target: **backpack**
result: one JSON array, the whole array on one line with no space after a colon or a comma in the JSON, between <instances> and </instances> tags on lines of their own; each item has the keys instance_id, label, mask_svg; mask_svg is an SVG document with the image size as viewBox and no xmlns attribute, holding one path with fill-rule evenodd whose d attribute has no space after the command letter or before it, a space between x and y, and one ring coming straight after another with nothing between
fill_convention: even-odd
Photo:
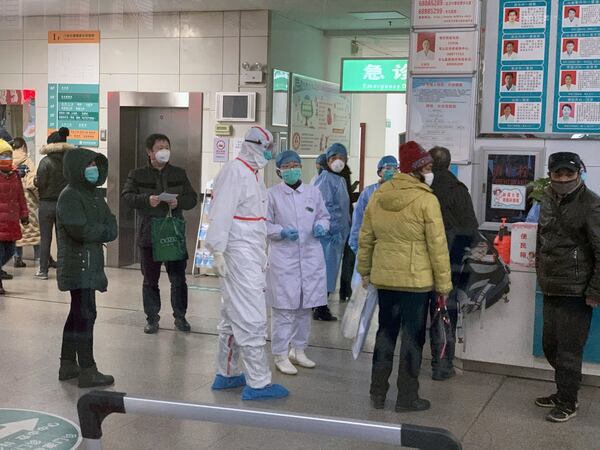
<instances>
[{"instance_id":1,"label":"backpack","mask_svg":"<svg viewBox=\"0 0 600 450\"><path fill-rule=\"evenodd\" d=\"M480 310L482 316L486 309L496 304L502 299L508 303L507 295L510 289L510 282L509 277L510 269L498 254L496 250L484 236L480 234L480 240L486 243L487 247L486 255L482 257L475 257L471 248L467 247L460 272L460 282L455 290L462 313L467 314Z\"/></svg>"}]
</instances>

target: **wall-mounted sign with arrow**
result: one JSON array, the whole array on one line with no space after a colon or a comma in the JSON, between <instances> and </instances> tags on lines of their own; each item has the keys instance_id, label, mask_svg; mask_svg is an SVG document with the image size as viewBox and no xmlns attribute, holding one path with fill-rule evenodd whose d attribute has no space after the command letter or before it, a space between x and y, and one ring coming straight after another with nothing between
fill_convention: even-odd
<instances>
[{"instance_id":1,"label":"wall-mounted sign with arrow","mask_svg":"<svg viewBox=\"0 0 600 450\"><path fill-rule=\"evenodd\" d=\"M0 408L0 448L51 448L57 450L69 450L77 448L81 441L80 430L73 422L58 416L41 412L28 410Z\"/></svg>"}]
</instances>

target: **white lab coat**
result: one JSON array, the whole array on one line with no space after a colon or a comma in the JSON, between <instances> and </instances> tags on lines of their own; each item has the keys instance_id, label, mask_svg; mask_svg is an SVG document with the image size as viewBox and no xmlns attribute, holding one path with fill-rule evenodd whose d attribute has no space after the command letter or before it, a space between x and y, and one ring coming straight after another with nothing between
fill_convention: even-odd
<instances>
[{"instance_id":1,"label":"white lab coat","mask_svg":"<svg viewBox=\"0 0 600 450\"><path fill-rule=\"evenodd\" d=\"M256 168L243 159L245 153L250 158L250 149L243 147L239 158L228 163L221 169L215 181L210 216L210 225L207 233L206 244L210 252L222 252L229 271L227 276L219 279L222 293L221 320L218 326L219 340L217 357L219 374L228 377L241 375L238 360L240 353L244 361L246 381L249 386L256 389L262 388L271 383L271 374L265 350L267 331L267 320L265 296L266 234L267 191L263 181Z\"/></svg>"},{"instance_id":2,"label":"white lab coat","mask_svg":"<svg viewBox=\"0 0 600 450\"><path fill-rule=\"evenodd\" d=\"M323 249L319 240L313 236L313 227L319 223L325 230L329 230L329 214L318 188L303 183L295 190L283 183L281 183L269 189L268 196L267 226L269 241L269 247L267 277L267 304L274 308L291 310L321 306L327 304L327 288L326 267ZM296 242L281 238L281 231L288 227L298 230L299 238Z\"/></svg>"}]
</instances>

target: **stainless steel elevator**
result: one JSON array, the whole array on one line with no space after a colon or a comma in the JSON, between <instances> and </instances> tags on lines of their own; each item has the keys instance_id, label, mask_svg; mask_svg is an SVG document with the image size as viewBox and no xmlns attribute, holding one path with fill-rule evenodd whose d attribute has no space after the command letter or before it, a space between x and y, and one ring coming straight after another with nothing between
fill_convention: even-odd
<instances>
[{"instance_id":1,"label":"stainless steel elevator","mask_svg":"<svg viewBox=\"0 0 600 450\"><path fill-rule=\"evenodd\" d=\"M119 227L119 238L107 247L107 265L113 267L136 266L139 262L139 254L136 238L136 232L139 221L137 213L125 205L119 197L130 170L149 164L144 142L151 133L162 133L168 136L171 142L171 163L176 166L185 168L189 179L196 192L200 195L202 154L202 93L150 93L128 92L108 92L108 148L109 170L107 193L107 200L112 211L116 214ZM185 212L187 245L190 257L192 257L196 241L197 229L200 216L200 205L192 210Z\"/></svg>"}]
</instances>

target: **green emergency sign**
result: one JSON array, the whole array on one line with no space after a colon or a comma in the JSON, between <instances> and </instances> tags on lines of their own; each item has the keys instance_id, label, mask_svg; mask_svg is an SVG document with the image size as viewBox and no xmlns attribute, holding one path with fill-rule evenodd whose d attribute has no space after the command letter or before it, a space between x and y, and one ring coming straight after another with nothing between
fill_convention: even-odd
<instances>
[{"instance_id":1,"label":"green emergency sign","mask_svg":"<svg viewBox=\"0 0 600 450\"><path fill-rule=\"evenodd\" d=\"M407 88L408 70L408 59L404 58L382 58L378 59L368 58L342 58L340 92L351 93L405 93Z\"/></svg>"},{"instance_id":2,"label":"green emergency sign","mask_svg":"<svg viewBox=\"0 0 600 450\"><path fill-rule=\"evenodd\" d=\"M281 70L275 69L273 71L273 92L287 92L289 87L289 72Z\"/></svg>"}]
</instances>

